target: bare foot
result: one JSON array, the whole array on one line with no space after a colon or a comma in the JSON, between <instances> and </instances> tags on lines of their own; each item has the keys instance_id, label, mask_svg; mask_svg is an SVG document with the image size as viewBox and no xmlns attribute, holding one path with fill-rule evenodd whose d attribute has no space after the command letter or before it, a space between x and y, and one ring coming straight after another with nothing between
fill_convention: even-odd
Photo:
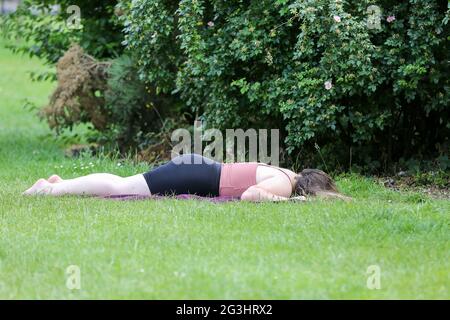
<instances>
[{"instance_id":1,"label":"bare foot","mask_svg":"<svg viewBox=\"0 0 450 320\"><path fill-rule=\"evenodd\" d=\"M48 194L51 190L51 185L47 180L43 179L39 179L32 187L23 192L23 195L29 195L44 194Z\"/></svg>"},{"instance_id":2,"label":"bare foot","mask_svg":"<svg viewBox=\"0 0 450 320\"><path fill-rule=\"evenodd\" d=\"M63 181L63 180L60 176L56 175L53 175L51 176L46 180L50 183L58 183Z\"/></svg>"}]
</instances>

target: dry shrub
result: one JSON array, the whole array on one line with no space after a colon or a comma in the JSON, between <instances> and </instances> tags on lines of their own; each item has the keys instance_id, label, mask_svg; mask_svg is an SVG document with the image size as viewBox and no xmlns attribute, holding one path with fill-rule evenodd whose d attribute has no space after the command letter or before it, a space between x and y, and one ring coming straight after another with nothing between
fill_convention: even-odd
<instances>
[{"instance_id":1,"label":"dry shrub","mask_svg":"<svg viewBox=\"0 0 450 320\"><path fill-rule=\"evenodd\" d=\"M108 123L104 94L107 84L107 71L111 63L109 62L100 62L91 56L85 53L80 46L75 44L71 46L67 52L60 59L57 64L57 77L58 83L57 87L51 96L48 105L41 110L40 115L47 120L50 127L58 132L64 128L72 128L73 125L83 122L91 122L96 129L101 131L105 129Z\"/></svg>"}]
</instances>

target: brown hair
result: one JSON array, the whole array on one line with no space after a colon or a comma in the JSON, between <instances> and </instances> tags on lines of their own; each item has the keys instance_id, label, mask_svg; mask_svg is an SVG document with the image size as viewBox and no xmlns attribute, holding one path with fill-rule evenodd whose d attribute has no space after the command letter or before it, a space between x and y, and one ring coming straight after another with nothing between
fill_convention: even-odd
<instances>
[{"instance_id":1,"label":"brown hair","mask_svg":"<svg viewBox=\"0 0 450 320\"><path fill-rule=\"evenodd\" d=\"M315 196L336 197L344 199L350 199L340 194L340 193L336 186L336 185L332 178L324 172L320 170L316 169L304 169L296 176L295 193L301 196Z\"/></svg>"}]
</instances>

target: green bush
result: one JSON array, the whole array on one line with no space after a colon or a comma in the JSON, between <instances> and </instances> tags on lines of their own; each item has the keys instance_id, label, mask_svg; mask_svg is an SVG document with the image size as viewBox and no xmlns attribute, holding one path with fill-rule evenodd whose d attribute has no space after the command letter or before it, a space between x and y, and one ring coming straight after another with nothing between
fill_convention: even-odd
<instances>
[{"instance_id":1,"label":"green bush","mask_svg":"<svg viewBox=\"0 0 450 320\"><path fill-rule=\"evenodd\" d=\"M396 1L283 0L239 1L167 0L136 0L128 4L129 9L123 18L125 27L125 44L137 57L141 79L153 84L160 93L170 93L194 112L205 118L208 125L221 128L240 127L265 127L281 129L286 149L292 160L299 150L305 160L316 161L314 146L320 147L329 165L339 166L344 169L355 164L371 169L383 168L401 158L425 158L448 152L450 87L448 78L449 70L448 28L449 10L446 2L423 0Z\"/></svg>"},{"instance_id":2,"label":"green bush","mask_svg":"<svg viewBox=\"0 0 450 320\"><path fill-rule=\"evenodd\" d=\"M172 96L162 94L156 95L154 87L147 85L139 79L135 62L130 56L124 55L113 61L108 71L107 89L105 93L105 104L108 115L108 125L102 133L100 141L106 144L110 144L122 151L137 150L143 150L149 147L155 152L155 148L160 150L157 155L150 156L154 158L160 156L170 149L170 135L169 131L174 129L175 123L180 124L182 117L181 110L177 109L177 105ZM161 142L166 143L164 147L159 148Z\"/></svg>"},{"instance_id":3,"label":"green bush","mask_svg":"<svg viewBox=\"0 0 450 320\"><path fill-rule=\"evenodd\" d=\"M135 62L130 56L124 55L109 61L99 61L84 52L80 46L74 44L59 60L56 66L57 84L48 104L39 111L40 116L46 119L50 127L58 133L82 123L87 124L91 130L86 138L90 142L99 143L108 150L118 150L123 153L145 151L146 159L157 159L166 157L170 148L170 132L177 126L181 125L183 118L177 104L171 95L155 94L155 88L146 84L139 79Z\"/></svg>"},{"instance_id":4,"label":"green bush","mask_svg":"<svg viewBox=\"0 0 450 320\"><path fill-rule=\"evenodd\" d=\"M56 66L56 72L35 75L36 79L41 80L50 77L57 80L57 86L46 106L40 108L39 113L58 134L81 123L87 124L90 129L87 139L92 142L97 142L109 148L116 148L123 152L144 150L146 159L157 159L165 157L170 146L170 132L183 121L183 114L175 98L162 92L151 83L147 84L139 78L133 54L123 54L123 35L119 19L128 9L131 2L127 0L120 1L116 0L101 1L71 0L49 1L25 0L14 14L9 15L0 21L7 37L18 40L12 48L17 52L24 53L44 59L48 64ZM69 16L74 13L66 9L74 5L79 6L81 15L80 28L71 28ZM55 10L54 4L59 5L59 9Z\"/></svg>"},{"instance_id":5,"label":"green bush","mask_svg":"<svg viewBox=\"0 0 450 320\"><path fill-rule=\"evenodd\" d=\"M16 12L5 17L2 22L3 35L13 39L22 40L17 42L12 48L16 51L42 58L50 64L55 64L69 48L72 43L76 42L89 54L100 59L116 57L123 51L122 41L123 37L115 8L118 0L95 1L89 0L23 0ZM68 7L74 5L80 7L81 19L80 28L70 28L72 11L67 12ZM54 5L60 6L58 11L54 10Z\"/></svg>"}]
</instances>

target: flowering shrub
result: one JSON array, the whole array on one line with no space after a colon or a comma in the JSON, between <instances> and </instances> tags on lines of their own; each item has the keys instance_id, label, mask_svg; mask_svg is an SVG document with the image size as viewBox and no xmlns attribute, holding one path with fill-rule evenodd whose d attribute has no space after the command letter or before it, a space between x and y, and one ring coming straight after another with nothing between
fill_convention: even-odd
<instances>
[{"instance_id":1,"label":"flowering shrub","mask_svg":"<svg viewBox=\"0 0 450 320\"><path fill-rule=\"evenodd\" d=\"M127 14L123 17L125 26L125 45L138 58L140 78L155 85L158 92L171 93L194 112L207 120L207 125L221 128L238 127L269 127L281 129L287 152L311 150L314 145L321 147L347 166L351 161L377 167L403 157L409 157L448 151L449 123L449 52L447 44L449 11L446 3L426 0L391 1L291 0L232 1L179 0L136 0L128 4Z\"/></svg>"}]
</instances>

